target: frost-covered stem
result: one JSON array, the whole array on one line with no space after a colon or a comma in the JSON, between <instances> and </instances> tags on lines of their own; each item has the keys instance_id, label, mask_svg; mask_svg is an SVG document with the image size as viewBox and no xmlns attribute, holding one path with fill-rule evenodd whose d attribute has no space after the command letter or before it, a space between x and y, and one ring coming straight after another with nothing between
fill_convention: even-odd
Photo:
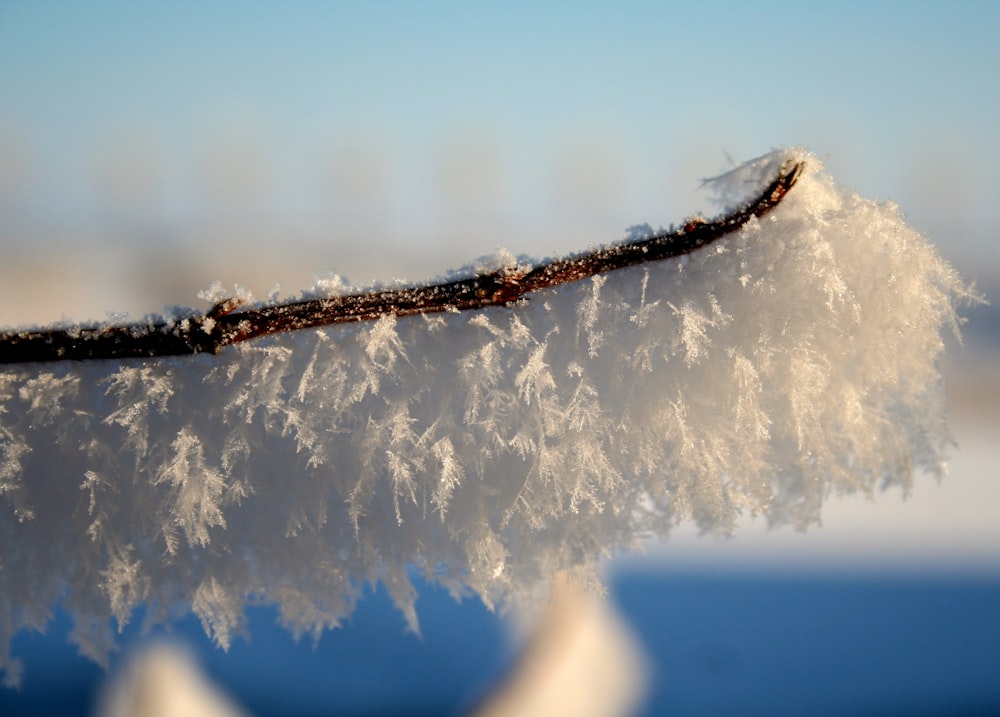
<instances>
[{"instance_id":1,"label":"frost-covered stem","mask_svg":"<svg viewBox=\"0 0 1000 717\"><path fill-rule=\"evenodd\" d=\"M112 617L123 627L142 605L150 628L193 613L222 648L246 630L246 604L274 605L293 634L318 636L347 619L368 583L381 582L412 628L418 628L414 571L455 595L476 594L487 606L534 606L554 576L566 572L597 585L598 562L691 520L705 533L731 533L740 516L760 516L771 525L812 526L829 495L910 486L917 470L940 476L950 443L939 368L944 331L959 324L956 307L976 295L892 203L870 201L837 185L811 153L789 148L760 157L708 182L720 202L745 208L720 221L693 219L669 234L633 227L630 242L567 259L538 262L500 254L431 287L328 293L326 284L282 307L229 298L204 315L192 311L166 325L15 333L21 357L59 339L79 357L145 355L158 343L191 354L274 332L212 355L0 365L0 679L16 683L20 667L9 651L10 639L23 628L42 629L58 604L76 622L71 638L85 654L103 661L114 648ZM725 240L676 261L648 261L689 252L723 235ZM15 341L7 339L0 356L12 360ZM398 314L439 311L400 320Z\"/></svg>"},{"instance_id":2,"label":"frost-covered stem","mask_svg":"<svg viewBox=\"0 0 1000 717\"><path fill-rule=\"evenodd\" d=\"M636 241L616 244L527 267L505 267L490 273L438 284L382 290L242 309L237 298L220 302L204 315L118 326L99 326L10 332L0 335L0 364L73 360L136 358L218 352L232 344L271 334L342 323L372 320L387 314L399 316L481 308L510 304L535 291L641 263L676 257L695 251L740 228L753 217L761 217L778 205L800 176L804 164L789 160L759 196L739 210L710 221L694 217L679 228L653 234Z\"/></svg>"}]
</instances>

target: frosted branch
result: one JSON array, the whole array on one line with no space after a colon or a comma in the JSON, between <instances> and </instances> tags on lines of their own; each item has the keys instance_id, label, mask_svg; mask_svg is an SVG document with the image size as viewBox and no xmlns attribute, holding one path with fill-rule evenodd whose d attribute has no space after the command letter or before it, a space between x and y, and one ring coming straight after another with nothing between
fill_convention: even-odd
<instances>
[{"instance_id":1,"label":"frosted branch","mask_svg":"<svg viewBox=\"0 0 1000 717\"><path fill-rule=\"evenodd\" d=\"M631 242L543 264L500 260L431 286L318 296L282 306L221 303L205 315L124 327L16 332L4 336L0 383L0 669L15 683L20 669L6 647L18 630L43 627L59 604L76 622L71 639L97 661L114 649L114 630L142 611L151 625L194 613L222 648L245 632L245 604L272 604L292 632L317 636L347 618L368 582L382 582L413 628L418 625L413 570L460 595L474 593L490 606L532 602L559 571L594 576L600 560L691 520L710 533L731 533L741 515L804 528L816 522L827 495L910 486L914 470L941 473L949 442L938 361L968 287L894 205L865 199L837 185L813 155L792 149L761 157L707 183L725 205L745 207L713 222L694 218L674 232L631 231Z\"/></svg>"}]
</instances>

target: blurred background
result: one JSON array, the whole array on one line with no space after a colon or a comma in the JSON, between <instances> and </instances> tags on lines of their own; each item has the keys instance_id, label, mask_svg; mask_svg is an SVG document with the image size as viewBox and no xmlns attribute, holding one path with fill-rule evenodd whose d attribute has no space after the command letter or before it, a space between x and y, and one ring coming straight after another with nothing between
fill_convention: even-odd
<instances>
[{"instance_id":1,"label":"blurred background","mask_svg":"<svg viewBox=\"0 0 1000 717\"><path fill-rule=\"evenodd\" d=\"M644 642L654 664L649 714L1000 714L1000 244L997 240L1000 150L1000 5L993 2L514 2L477 6L455 2L65 2L0 0L0 327L141 315L175 305L206 306L196 295L216 280L247 287L257 295L297 293L333 273L354 283L434 277L502 247L539 258L617 239L632 223L669 224L697 211L716 212L699 181L779 146L803 145L824 159L833 176L866 196L892 200L993 304L968 309L964 345L951 344L944 365L957 444L947 480L918 479L911 496L831 499L821 527L799 534L747 522L730 541L716 542L684 529L645 556L617 559L607 566L613 599ZM219 679L257 714L354 713L451 713L501 669L510 645L496 616L428 589L418 605L425 624L424 641L403 634L403 622L380 594L363 604L354 624L325 636L315 652L276 632L265 610L250 624L254 639L224 656L200 638L196 622L184 631ZM57 699L85 714L103 673L73 654L58 614L48 636L26 635L13 649L27 658L25 689L0 693L0 714L28 713ZM280 655L296 680L274 671ZM264 660L258 673L239 660Z\"/></svg>"}]
</instances>

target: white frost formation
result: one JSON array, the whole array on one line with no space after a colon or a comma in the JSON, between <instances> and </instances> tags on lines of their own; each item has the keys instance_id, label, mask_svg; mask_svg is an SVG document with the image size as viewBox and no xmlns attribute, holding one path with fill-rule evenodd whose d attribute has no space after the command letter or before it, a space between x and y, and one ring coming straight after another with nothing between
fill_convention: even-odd
<instances>
[{"instance_id":1,"label":"white frost formation","mask_svg":"<svg viewBox=\"0 0 1000 717\"><path fill-rule=\"evenodd\" d=\"M641 265L539 292L516 307L378 321L281 335L225 349L219 356L15 366L0 368L0 662L9 683L16 683L20 668L5 647L16 630L42 627L59 601L75 618L74 643L101 662L115 645L110 616L123 626L141 603L151 623L168 622L192 610L222 648L244 629L245 602L274 604L295 634L318 634L346 617L366 581L382 581L414 628L417 621L409 570L490 604L521 600L544 588L557 570L589 571L599 559L690 519L709 532L728 532L741 512L803 527L816 521L826 495L908 483L915 468L940 473L948 437L936 360L943 348L941 330L958 328L954 304L970 295L966 285L893 205L866 200L834 184L816 158L796 150L761 157L709 183L728 204L756 195L791 155L807 162L805 174L774 212L687 258Z\"/></svg>"}]
</instances>

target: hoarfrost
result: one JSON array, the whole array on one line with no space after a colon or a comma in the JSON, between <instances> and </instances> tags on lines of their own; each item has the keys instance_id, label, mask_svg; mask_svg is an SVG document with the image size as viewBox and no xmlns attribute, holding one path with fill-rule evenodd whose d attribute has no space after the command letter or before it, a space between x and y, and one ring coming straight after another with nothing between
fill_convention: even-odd
<instances>
[{"instance_id":1,"label":"hoarfrost","mask_svg":"<svg viewBox=\"0 0 1000 717\"><path fill-rule=\"evenodd\" d=\"M72 639L100 662L114 646L108 620L124 625L137 605L146 603L151 624L193 611L222 648L243 631L245 602L273 603L296 636L335 627L350 612L366 581L382 581L416 630L415 594L407 572L414 568L457 593L474 592L490 606L531 599L560 570L592 574L596 561L689 519L708 532L729 532L740 514L764 515L774 524L810 525L829 493L909 484L914 469L940 473L948 438L936 361L943 348L941 332L958 328L954 306L971 292L894 205L868 201L835 185L814 156L784 150L761 158L710 182L724 204L756 194L790 156L806 162L806 171L779 207L711 247L679 260L649 263L538 292L515 305L301 331L234 346L215 356L10 366L0 369L0 660L10 683L21 673L5 646L24 627L42 627L59 601L78 624ZM317 294L346 292L338 278L315 287ZM485 264L507 265L518 261L504 253ZM217 302L227 297L215 286L205 295Z\"/></svg>"}]
</instances>

